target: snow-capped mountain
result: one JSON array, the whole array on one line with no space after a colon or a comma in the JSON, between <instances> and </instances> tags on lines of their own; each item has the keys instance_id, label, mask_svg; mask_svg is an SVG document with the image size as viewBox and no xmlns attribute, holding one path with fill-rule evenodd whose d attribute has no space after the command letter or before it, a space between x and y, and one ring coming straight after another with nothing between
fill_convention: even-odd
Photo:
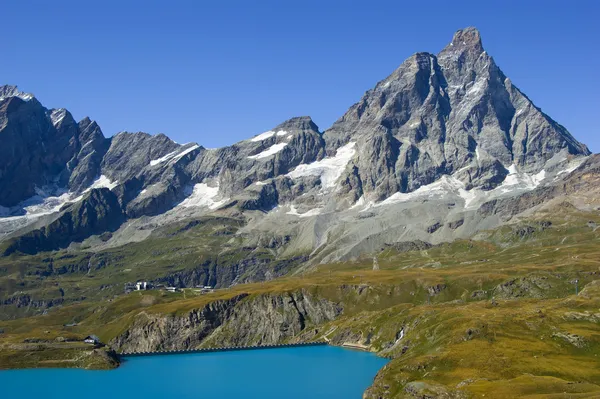
<instances>
[{"instance_id":1,"label":"snow-capped mountain","mask_svg":"<svg viewBox=\"0 0 600 399\"><path fill-rule=\"evenodd\" d=\"M0 215L0 237L10 241L9 250L30 252L59 248L109 229L115 233L105 245L120 245L143 238L154 226L211 213L238 217L244 220L248 241L270 235L292 237L285 252L310 252L316 261L354 257L393 242L416 240L439 242L472 235L477 231L506 221L500 216L481 213L480 209L494 202L556 184L584 165L590 151L564 128L542 112L506 77L483 47L479 33L474 27L457 31L450 43L438 54L416 53L370 90L324 133L307 117L292 118L265 132L225 148L207 149L195 143L180 145L161 134L122 133L106 139L96 123L87 118L77 123L66 109L48 110L32 95L19 92L15 86L0 86ZM60 231L61 240L53 238Z\"/></svg>"}]
</instances>

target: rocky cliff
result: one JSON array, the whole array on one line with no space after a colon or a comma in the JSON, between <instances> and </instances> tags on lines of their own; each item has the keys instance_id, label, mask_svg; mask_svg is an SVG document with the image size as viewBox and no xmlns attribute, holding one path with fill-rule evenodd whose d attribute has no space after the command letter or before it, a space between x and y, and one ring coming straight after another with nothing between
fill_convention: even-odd
<instances>
[{"instance_id":1,"label":"rocky cliff","mask_svg":"<svg viewBox=\"0 0 600 399\"><path fill-rule=\"evenodd\" d=\"M342 306L330 301L314 297L305 290L284 294L268 294L256 296L240 295L231 299L212 302L199 309L176 315L151 314L143 313L139 315L128 329L110 342L110 346L121 352L192 349L202 347L243 346L276 344L286 342L308 328L332 320L343 312Z\"/></svg>"}]
</instances>

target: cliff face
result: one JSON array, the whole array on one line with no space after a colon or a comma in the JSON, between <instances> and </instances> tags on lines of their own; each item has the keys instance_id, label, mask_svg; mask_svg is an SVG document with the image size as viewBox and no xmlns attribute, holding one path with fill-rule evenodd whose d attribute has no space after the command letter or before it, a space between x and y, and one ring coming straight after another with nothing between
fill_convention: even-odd
<instances>
[{"instance_id":1,"label":"cliff face","mask_svg":"<svg viewBox=\"0 0 600 399\"><path fill-rule=\"evenodd\" d=\"M209 303L202 308L180 315L140 314L126 331L110 341L110 346L121 352L168 350L180 350L207 347L265 345L283 343L310 327L332 320L341 314L343 310L341 306L333 302L315 297L303 290L294 293L253 296L240 295L231 299Z\"/></svg>"}]
</instances>

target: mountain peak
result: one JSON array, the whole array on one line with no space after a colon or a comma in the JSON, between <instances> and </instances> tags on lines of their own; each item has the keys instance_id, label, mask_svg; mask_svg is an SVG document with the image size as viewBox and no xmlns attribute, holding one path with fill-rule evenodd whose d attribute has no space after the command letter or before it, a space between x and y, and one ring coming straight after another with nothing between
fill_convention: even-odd
<instances>
[{"instance_id":1,"label":"mountain peak","mask_svg":"<svg viewBox=\"0 0 600 399\"><path fill-rule=\"evenodd\" d=\"M19 91L17 86L13 85L4 85L0 87L0 100L7 98L14 97L18 97L23 100L26 101L30 100L35 97L32 94Z\"/></svg>"},{"instance_id":2,"label":"mountain peak","mask_svg":"<svg viewBox=\"0 0 600 399\"><path fill-rule=\"evenodd\" d=\"M473 27L466 27L468 28L461 29L455 32L452 41L443 51L454 50L452 51L461 50L470 50L478 54L484 51L483 47L480 33L477 28Z\"/></svg>"},{"instance_id":3,"label":"mountain peak","mask_svg":"<svg viewBox=\"0 0 600 399\"><path fill-rule=\"evenodd\" d=\"M479 31L472 26L467 28L458 30L454 35L452 41L437 56L438 62L444 71L445 78L448 84L456 86L466 84L472 81L472 72L495 66L495 64L491 56L484 51Z\"/></svg>"},{"instance_id":4,"label":"mountain peak","mask_svg":"<svg viewBox=\"0 0 600 399\"><path fill-rule=\"evenodd\" d=\"M287 120L275 127L275 130L293 130L295 129L304 131L305 130L312 130L318 132L318 127L312 120L310 116L301 116L297 117L294 117Z\"/></svg>"}]
</instances>

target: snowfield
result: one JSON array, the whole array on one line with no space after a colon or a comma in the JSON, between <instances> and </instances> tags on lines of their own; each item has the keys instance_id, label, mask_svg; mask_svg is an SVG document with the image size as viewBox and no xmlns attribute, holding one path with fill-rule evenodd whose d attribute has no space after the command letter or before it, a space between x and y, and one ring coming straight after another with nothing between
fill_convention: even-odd
<instances>
[{"instance_id":1,"label":"snowfield","mask_svg":"<svg viewBox=\"0 0 600 399\"><path fill-rule=\"evenodd\" d=\"M56 109L52 110L51 115L50 114L51 121L54 126L58 125L64 118L66 115L66 109L62 108L58 109Z\"/></svg>"},{"instance_id":2,"label":"snowfield","mask_svg":"<svg viewBox=\"0 0 600 399\"><path fill-rule=\"evenodd\" d=\"M171 152L160 158L155 160L151 160L150 162L150 166L154 166L169 160L170 159L176 154L178 150Z\"/></svg>"},{"instance_id":3,"label":"snowfield","mask_svg":"<svg viewBox=\"0 0 600 399\"><path fill-rule=\"evenodd\" d=\"M333 188L345 169L349 162L355 154L355 142L351 142L341 147L337 151L335 156L327 158L308 164L303 164L299 165L291 172L285 175L293 179L306 176L320 176L322 188Z\"/></svg>"},{"instance_id":4,"label":"snowfield","mask_svg":"<svg viewBox=\"0 0 600 399\"><path fill-rule=\"evenodd\" d=\"M262 141L271 137L276 133L273 131L268 131L263 133L262 133L250 139L251 142L255 142Z\"/></svg>"},{"instance_id":5,"label":"snowfield","mask_svg":"<svg viewBox=\"0 0 600 399\"><path fill-rule=\"evenodd\" d=\"M151 160L149 165L152 167L168 161L172 163L176 163L184 156L200 147L197 143L192 146L181 151L181 148L177 149L177 150L167 154L160 158L155 160ZM190 144L188 143L183 146Z\"/></svg>"},{"instance_id":6,"label":"snowfield","mask_svg":"<svg viewBox=\"0 0 600 399\"><path fill-rule=\"evenodd\" d=\"M491 190L487 191L477 188L466 190L464 184L453 176L447 175L430 184L422 186L413 192L405 193L398 192L378 203L368 202L362 196L350 209L354 209L364 206L361 212L371 208L394 204L435 198L439 199L450 196L461 198L465 209L477 209L481 204L494 199L506 196L510 196L533 190L551 177L544 169L535 174L520 172L514 164L507 168L509 173L499 186ZM565 169L552 173L555 181L562 174L573 172L584 160L576 160Z\"/></svg>"},{"instance_id":7,"label":"snowfield","mask_svg":"<svg viewBox=\"0 0 600 399\"><path fill-rule=\"evenodd\" d=\"M187 198L178 205L178 207L183 207L187 208L194 207L207 207L210 209L215 209L226 203L228 199L217 200L219 189L218 185L215 187L211 187L204 183L198 183L193 186L189 186L186 190Z\"/></svg>"},{"instance_id":8,"label":"snowfield","mask_svg":"<svg viewBox=\"0 0 600 399\"><path fill-rule=\"evenodd\" d=\"M180 153L175 156L170 162L172 163L176 163L177 162L183 157L189 153L199 148L200 146L197 144L195 144L190 147L186 149Z\"/></svg>"},{"instance_id":9,"label":"snowfield","mask_svg":"<svg viewBox=\"0 0 600 399\"><path fill-rule=\"evenodd\" d=\"M64 205L81 201L86 193L95 188L101 188L105 187L111 190L118 185L118 181L112 182L106 175L102 175L85 190L79 195L76 193L55 187L36 188L36 195L25 200L19 204L10 208L0 207L0 235L9 231L14 231L15 228L26 226L40 217L58 212Z\"/></svg>"},{"instance_id":10,"label":"snowfield","mask_svg":"<svg viewBox=\"0 0 600 399\"><path fill-rule=\"evenodd\" d=\"M114 188L118 185L118 181L116 181L112 182L109 178L102 174L99 178L94 181L90 187L83 191L83 193L87 193L88 192L92 189L99 188L108 188L111 190Z\"/></svg>"},{"instance_id":11,"label":"snowfield","mask_svg":"<svg viewBox=\"0 0 600 399\"><path fill-rule=\"evenodd\" d=\"M304 213L300 214L297 210L294 205L290 205L290 211L286 212L287 215L291 215L300 217L302 218L320 215L323 209L321 208L315 208L308 211Z\"/></svg>"},{"instance_id":12,"label":"snowfield","mask_svg":"<svg viewBox=\"0 0 600 399\"><path fill-rule=\"evenodd\" d=\"M285 147L287 146L287 143L278 143L280 144L275 144L270 147L266 150L258 154L250 156L247 157L250 159L255 159L253 160L269 157L279 152Z\"/></svg>"}]
</instances>

